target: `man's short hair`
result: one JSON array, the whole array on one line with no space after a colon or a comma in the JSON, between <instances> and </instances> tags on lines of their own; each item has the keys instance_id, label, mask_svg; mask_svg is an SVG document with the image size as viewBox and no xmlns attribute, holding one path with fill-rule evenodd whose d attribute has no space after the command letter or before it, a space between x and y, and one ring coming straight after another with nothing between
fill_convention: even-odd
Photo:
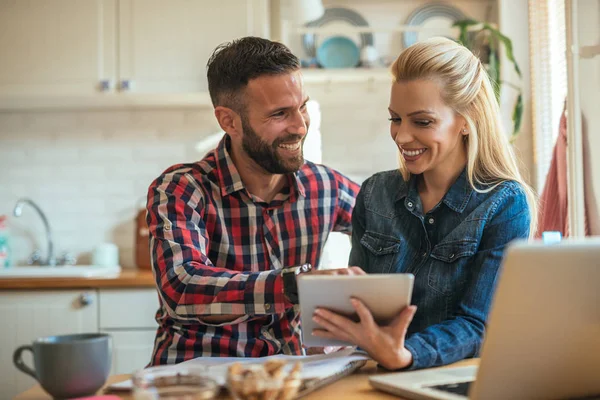
<instances>
[{"instance_id":1,"label":"man's short hair","mask_svg":"<svg viewBox=\"0 0 600 400\"><path fill-rule=\"evenodd\" d=\"M285 45L262 38L256 37L245 37L218 46L213 53L207 63L207 72L209 92L214 107L221 106L229 107L237 112L242 112L245 107L241 93L251 79L257 78L263 75L275 75L289 73L300 68L299 60Z\"/></svg>"}]
</instances>

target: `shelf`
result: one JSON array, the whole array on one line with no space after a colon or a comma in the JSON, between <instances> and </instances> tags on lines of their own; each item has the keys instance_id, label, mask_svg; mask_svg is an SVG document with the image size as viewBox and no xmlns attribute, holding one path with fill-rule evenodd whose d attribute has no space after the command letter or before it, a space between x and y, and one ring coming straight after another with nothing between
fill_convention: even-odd
<instances>
[{"instance_id":1,"label":"shelf","mask_svg":"<svg viewBox=\"0 0 600 400\"><path fill-rule=\"evenodd\" d=\"M295 29L296 32L302 34L345 34L368 33L390 33L413 32L429 32L442 35L455 33L460 28L454 27L450 27L446 28L442 27L427 27L411 25L400 25L393 27L379 27L379 28L364 26L366 27L358 26L330 27L299 27ZM482 29L481 28L483 24L477 24L468 28L469 31Z\"/></svg>"},{"instance_id":2,"label":"shelf","mask_svg":"<svg viewBox=\"0 0 600 400\"><path fill-rule=\"evenodd\" d=\"M191 107L195 108L212 107L210 96L206 93L187 93L185 94L104 94L81 96L61 96L55 95L33 96L0 96L0 112L34 110L84 110L107 109L134 109L157 108L184 108Z\"/></svg>"},{"instance_id":3,"label":"shelf","mask_svg":"<svg viewBox=\"0 0 600 400\"><path fill-rule=\"evenodd\" d=\"M355 68L333 69L306 68L302 70L305 84L318 83L336 83L341 82L345 83L380 82L392 82L392 76L389 68Z\"/></svg>"},{"instance_id":4,"label":"shelf","mask_svg":"<svg viewBox=\"0 0 600 400\"><path fill-rule=\"evenodd\" d=\"M583 46L579 48L579 49L574 52L578 53L580 58L587 59L593 58L598 55L600 55L600 45L597 45L593 46Z\"/></svg>"}]
</instances>

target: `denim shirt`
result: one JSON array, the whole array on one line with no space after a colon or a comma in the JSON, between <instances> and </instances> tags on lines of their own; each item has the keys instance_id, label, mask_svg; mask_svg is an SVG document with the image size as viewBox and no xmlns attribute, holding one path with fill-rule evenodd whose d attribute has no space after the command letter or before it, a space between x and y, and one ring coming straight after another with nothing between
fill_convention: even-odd
<instances>
[{"instance_id":1,"label":"denim shirt","mask_svg":"<svg viewBox=\"0 0 600 400\"><path fill-rule=\"evenodd\" d=\"M468 182L465 169L440 202L425 215L417 188L415 175L406 183L398 170L377 173L364 182L358 195L353 215L352 247L349 265L362 267L367 273L411 273L415 275L412 303L417 305L417 311L407 332L405 347L413 354L413 363L408 369L426 368L448 364L465 358L477 356L482 344L488 312L498 276L503 253L508 243L514 239L529 237L530 213L525 193L521 185L513 181L505 181L487 193L476 192Z\"/></svg>"}]
</instances>

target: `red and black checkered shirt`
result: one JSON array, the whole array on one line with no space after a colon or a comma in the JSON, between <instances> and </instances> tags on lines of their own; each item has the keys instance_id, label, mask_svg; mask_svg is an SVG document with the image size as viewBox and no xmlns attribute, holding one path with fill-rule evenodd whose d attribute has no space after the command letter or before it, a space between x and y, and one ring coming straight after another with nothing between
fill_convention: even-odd
<instances>
[{"instance_id":1,"label":"red and black checkered shirt","mask_svg":"<svg viewBox=\"0 0 600 400\"><path fill-rule=\"evenodd\" d=\"M147 209L153 269L161 303L156 318L159 325L151 365L176 363L202 356L227 356L256 357L277 354L301 354L299 309L284 297L282 269L307 263L317 266L328 234L332 231L351 232L351 214L359 186L333 169L307 162L295 173L288 175L289 185L268 204L256 199L246 190L228 151L229 139L226 134L217 148L198 163L175 165L164 172L149 188ZM234 321L221 324L207 323L202 316L243 315Z\"/></svg>"}]
</instances>

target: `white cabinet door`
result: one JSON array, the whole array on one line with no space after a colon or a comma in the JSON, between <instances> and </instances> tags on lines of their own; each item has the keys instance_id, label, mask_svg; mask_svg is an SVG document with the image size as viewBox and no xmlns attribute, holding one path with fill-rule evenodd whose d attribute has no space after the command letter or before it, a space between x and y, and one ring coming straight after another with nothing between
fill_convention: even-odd
<instances>
[{"instance_id":1,"label":"white cabinet door","mask_svg":"<svg viewBox=\"0 0 600 400\"><path fill-rule=\"evenodd\" d=\"M206 78L206 64L215 47L224 42L247 35L268 36L269 28L268 0L180 0L119 0L119 90L141 93L179 93L204 92L208 90Z\"/></svg>"},{"instance_id":2,"label":"white cabinet door","mask_svg":"<svg viewBox=\"0 0 600 400\"><path fill-rule=\"evenodd\" d=\"M130 374L145 367L150 362L152 353L156 330L137 330L115 331L108 330L102 331L111 335L113 345L111 374Z\"/></svg>"},{"instance_id":3,"label":"white cabinet door","mask_svg":"<svg viewBox=\"0 0 600 400\"><path fill-rule=\"evenodd\" d=\"M8 291L0 292L0 317L3 327L0 331L0 399L11 398L20 392L24 391L36 384L34 380L14 367L12 359L14 350L19 346L32 343L36 338L53 335L81 333L93 333L98 331L97 295L95 291L70 290L66 291ZM25 352L24 359L29 366L33 367L30 352Z\"/></svg>"},{"instance_id":4,"label":"white cabinet door","mask_svg":"<svg viewBox=\"0 0 600 400\"><path fill-rule=\"evenodd\" d=\"M157 324L154 317L159 306L158 295L156 289L99 289L99 320L100 330L111 335L113 339L112 365L111 374L128 374L143 368L150 362L156 333Z\"/></svg>"},{"instance_id":5,"label":"white cabinet door","mask_svg":"<svg viewBox=\"0 0 600 400\"><path fill-rule=\"evenodd\" d=\"M116 0L0 0L0 52L2 61L0 63L0 95L5 96L21 95L30 96L37 96L49 94L72 95L89 94L99 91L101 80L115 80L115 28Z\"/></svg>"},{"instance_id":6,"label":"white cabinet door","mask_svg":"<svg viewBox=\"0 0 600 400\"><path fill-rule=\"evenodd\" d=\"M154 318L159 306L158 295L156 289L99 289L99 326L101 330L124 329L144 329L155 330L158 326Z\"/></svg>"}]
</instances>

